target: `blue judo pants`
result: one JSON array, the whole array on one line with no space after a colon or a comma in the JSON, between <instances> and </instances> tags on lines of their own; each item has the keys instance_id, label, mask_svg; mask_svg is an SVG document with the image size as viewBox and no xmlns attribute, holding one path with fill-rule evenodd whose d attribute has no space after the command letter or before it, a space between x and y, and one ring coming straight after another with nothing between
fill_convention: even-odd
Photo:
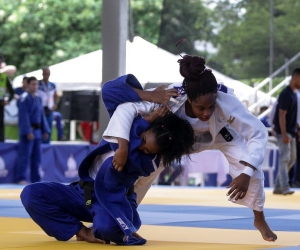
<instances>
[{"instance_id":1,"label":"blue judo pants","mask_svg":"<svg viewBox=\"0 0 300 250\"><path fill-rule=\"evenodd\" d=\"M44 144L49 144L51 140L52 130L52 126L54 118L53 112L51 112L51 114L47 116L45 114L46 120L47 120L50 131L50 133L47 139L43 139L42 142Z\"/></svg>"},{"instance_id":2,"label":"blue judo pants","mask_svg":"<svg viewBox=\"0 0 300 250\"><path fill-rule=\"evenodd\" d=\"M30 180L32 183L41 181L40 180L39 169L41 162L41 139L37 138L36 138L32 140L28 140L26 135L22 135L21 137L20 135L19 150L19 158L16 170L15 177L15 182L17 183L21 181L26 181L27 179L27 174L28 166L30 166Z\"/></svg>"},{"instance_id":3,"label":"blue judo pants","mask_svg":"<svg viewBox=\"0 0 300 250\"><path fill-rule=\"evenodd\" d=\"M93 222L94 233L95 237L104 240L108 240L120 245L130 245L130 241L124 244L124 234L119 226L111 216L101 205L97 200L93 191L92 194L92 208L87 208L84 203L84 191L80 188L79 184L73 185L65 185L60 183L50 182L42 182L40 183L36 183L25 186L21 194L21 200L26 210L30 216L46 233L48 235L55 238L60 241L66 241L70 239L80 230L83 225L82 221L87 222ZM141 243L142 244L146 243L144 239Z\"/></svg>"},{"instance_id":4,"label":"blue judo pants","mask_svg":"<svg viewBox=\"0 0 300 250\"><path fill-rule=\"evenodd\" d=\"M54 111L53 114L54 118L56 122L57 134L57 139L59 140L63 139L63 133L62 120L62 116L60 112L58 112Z\"/></svg>"}]
</instances>

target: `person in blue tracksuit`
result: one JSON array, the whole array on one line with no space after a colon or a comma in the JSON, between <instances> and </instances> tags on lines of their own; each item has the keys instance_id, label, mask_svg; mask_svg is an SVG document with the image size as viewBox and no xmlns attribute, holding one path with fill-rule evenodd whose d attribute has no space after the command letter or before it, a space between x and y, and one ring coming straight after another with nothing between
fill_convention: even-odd
<instances>
[{"instance_id":1,"label":"person in blue tracksuit","mask_svg":"<svg viewBox=\"0 0 300 250\"><path fill-rule=\"evenodd\" d=\"M194 142L194 135L192 127L187 121L168 113L166 107L160 107L150 115L145 117L137 116L131 126L129 139L120 137L103 139L97 147L85 157L79 167L80 182L68 185L51 182L37 183L25 186L21 194L21 199L24 206L31 217L48 235L54 237L58 240L66 241L76 235L78 240L82 240L94 243L106 243L111 241L119 245L139 245L147 243L145 239L136 234L141 225L141 221L137 211L136 195L133 190L134 183L141 176L148 176L157 169L160 161L168 166L175 160L179 160L183 154L189 154L192 150L192 146ZM102 90L102 97L110 116L113 116L118 104L128 100L124 95L124 91L131 86L142 89L134 75L129 75L121 78L116 82L112 81L105 84ZM118 94L110 97L110 88L116 88L115 84L120 85ZM94 227L88 229L81 221L92 222ZM139 97L134 92L130 99Z\"/></svg>"},{"instance_id":2,"label":"person in blue tracksuit","mask_svg":"<svg viewBox=\"0 0 300 250\"><path fill-rule=\"evenodd\" d=\"M46 121L45 118L42 105L41 100L36 94L38 87L38 80L34 77L28 78L28 83L27 92L25 92L21 95L18 106L19 106L18 118L19 124L19 159L16 170L15 175L15 182L21 184L27 184L27 172L28 166L30 163L30 180L32 183L40 181L39 168L41 161L41 143L42 137L45 138L49 136L50 130Z\"/></svg>"},{"instance_id":3,"label":"person in blue tracksuit","mask_svg":"<svg viewBox=\"0 0 300 250\"><path fill-rule=\"evenodd\" d=\"M64 139L63 138L63 131L62 116L60 112L54 111L53 114L54 120L56 120L57 135L57 139L60 140ZM26 91L27 87L27 85L28 77L25 76L23 77L22 86L14 89L15 95L16 100L17 98L17 106L18 106L20 99L21 95Z\"/></svg>"}]
</instances>

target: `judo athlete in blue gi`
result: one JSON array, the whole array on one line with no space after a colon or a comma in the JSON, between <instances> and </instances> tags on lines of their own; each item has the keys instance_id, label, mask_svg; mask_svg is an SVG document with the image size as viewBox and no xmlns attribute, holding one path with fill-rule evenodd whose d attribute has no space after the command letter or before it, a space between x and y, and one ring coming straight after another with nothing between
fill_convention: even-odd
<instances>
[{"instance_id":1,"label":"judo athlete in blue gi","mask_svg":"<svg viewBox=\"0 0 300 250\"><path fill-rule=\"evenodd\" d=\"M40 97L36 96L37 91L38 87L38 80L34 77L29 77L28 82L27 91L22 94L19 100L18 105L19 110L18 114L19 128L19 158L15 174L15 182L21 184L27 184L26 178L28 166L30 165L30 180L32 183L40 181L39 169L41 162L41 142L42 138L47 138L50 132L50 130L46 121Z\"/></svg>"},{"instance_id":2,"label":"judo athlete in blue gi","mask_svg":"<svg viewBox=\"0 0 300 250\"><path fill-rule=\"evenodd\" d=\"M22 203L33 220L50 236L54 237L58 240L66 241L76 235L78 240L94 243L107 243L111 241L119 245L139 245L147 243L145 239L136 234L141 225L141 221L137 211L136 195L133 190L134 184L140 176L148 176L157 169L160 161L168 166L175 160L179 160L183 154L190 154L194 141L194 135L191 125L186 121L172 114L168 114L168 110L164 107L160 107L150 115L146 117L137 116L131 126L129 138L109 138L102 140L96 148L84 158L79 168L80 183L65 185L59 183L47 182L28 185L24 188L21 194ZM110 116L112 116L118 104L128 100L122 96L129 86L140 87L135 77L129 76L122 79L129 83L123 84L125 88L119 88L117 95L111 96L110 91L111 85L107 82L102 89L102 97ZM81 221L94 223L92 228L85 227ZM138 98L138 94L134 93L130 98Z\"/></svg>"}]
</instances>

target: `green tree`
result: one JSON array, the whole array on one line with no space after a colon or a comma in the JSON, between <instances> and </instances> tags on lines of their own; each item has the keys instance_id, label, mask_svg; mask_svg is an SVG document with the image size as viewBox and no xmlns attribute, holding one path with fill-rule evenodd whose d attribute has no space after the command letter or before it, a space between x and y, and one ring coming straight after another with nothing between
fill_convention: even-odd
<instances>
[{"instance_id":1,"label":"green tree","mask_svg":"<svg viewBox=\"0 0 300 250\"><path fill-rule=\"evenodd\" d=\"M226 74L239 79L259 77L264 78L269 75L269 64L270 60L269 56L270 32L270 2L258 0L245 1L237 1L233 4L228 0L217 1L217 6L214 11L215 15L214 20L219 23L220 30L214 39L214 43L219 49L218 53L211 59L218 69ZM300 18L299 14L300 0L274 0L274 59L273 64L275 70L285 63L285 58L290 58L300 51L300 42L299 38L300 26Z\"/></svg>"},{"instance_id":2,"label":"green tree","mask_svg":"<svg viewBox=\"0 0 300 250\"><path fill-rule=\"evenodd\" d=\"M180 45L179 50L188 53L200 53L194 49L194 42L199 40L210 41L214 35L213 31L214 25L211 16L211 10L204 7L201 1L197 0L183 0L179 1L169 0L131 0L131 4L133 20L133 26L134 34L142 37L152 43L172 53L178 54L175 43L182 39L187 39L189 43Z\"/></svg>"},{"instance_id":3,"label":"green tree","mask_svg":"<svg viewBox=\"0 0 300 250\"><path fill-rule=\"evenodd\" d=\"M102 0L12 0L1 0L0 15L0 27L1 31L0 42L0 47L4 53L7 63L16 65L18 69L17 74L25 73L42 67L46 65L52 65L101 48L101 14ZM140 36L149 41L173 53L177 53L175 45L178 40L186 38L190 43L180 45L179 50L188 53L196 53L193 43L197 40L209 40L213 35L212 31L213 27L210 17L210 10L205 8L199 0L184 0L180 1L166 0L129 0L132 9L131 14L133 22L131 34Z\"/></svg>"},{"instance_id":4,"label":"green tree","mask_svg":"<svg viewBox=\"0 0 300 250\"><path fill-rule=\"evenodd\" d=\"M211 39L213 35L213 22L211 22L210 15L211 11L203 6L202 2L198 0L183 0L179 1L169 0L164 0L161 15L161 23L160 27L159 36L158 46L172 53L177 54L178 52L175 46L176 42L182 39L187 39L189 42L189 44L181 44L179 50L184 52L194 54L198 52L194 48L194 42L198 40L203 41L207 41Z\"/></svg>"},{"instance_id":5,"label":"green tree","mask_svg":"<svg viewBox=\"0 0 300 250\"><path fill-rule=\"evenodd\" d=\"M102 2L101 0L66 0L62 1L50 0L43 0L39 1L33 0L13 0L1 0L0 19L1 34L0 39L0 47L6 58L7 63L16 65L18 68L18 73L23 73L40 68L46 65L50 65L99 49L101 39L100 35L101 19L100 17Z\"/></svg>"},{"instance_id":6,"label":"green tree","mask_svg":"<svg viewBox=\"0 0 300 250\"><path fill-rule=\"evenodd\" d=\"M150 42L157 45L159 37L159 29L161 22L162 0L129 0L131 4L133 21L133 25L134 35L137 35Z\"/></svg>"}]
</instances>

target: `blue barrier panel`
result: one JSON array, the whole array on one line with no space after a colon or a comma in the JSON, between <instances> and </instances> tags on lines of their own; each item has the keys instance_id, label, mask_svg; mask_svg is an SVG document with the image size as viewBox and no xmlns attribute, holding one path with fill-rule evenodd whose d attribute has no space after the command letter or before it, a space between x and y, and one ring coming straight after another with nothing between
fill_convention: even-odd
<instances>
[{"instance_id":1,"label":"blue barrier panel","mask_svg":"<svg viewBox=\"0 0 300 250\"><path fill-rule=\"evenodd\" d=\"M55 181L59 182L68 183L78 180L78 167L83 159L95 146L93 145L51 145L42 144L42 161L40 169L41 181ZM13 183L14 179L15 169L17 165L19 152L18 151L18 143L0 143L0 183ZM28 174L29 172L29 165L28 167Z\"/></svg>"}]
</instances>

